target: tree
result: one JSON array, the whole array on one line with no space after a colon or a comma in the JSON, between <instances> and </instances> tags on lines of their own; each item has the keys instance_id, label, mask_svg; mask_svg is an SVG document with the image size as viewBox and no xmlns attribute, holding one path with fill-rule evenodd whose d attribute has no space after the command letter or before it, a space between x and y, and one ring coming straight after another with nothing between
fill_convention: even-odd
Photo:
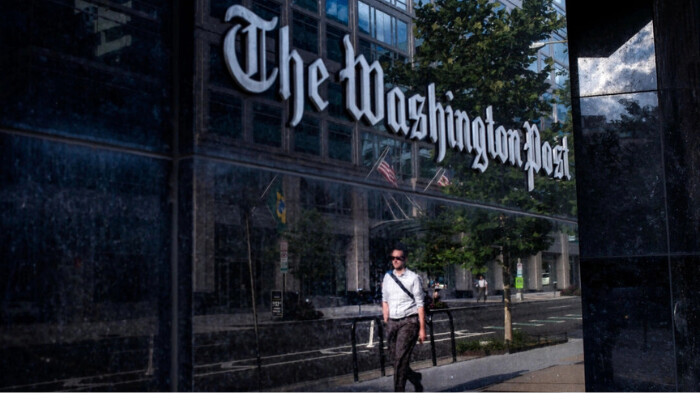
<instances>
[{"instance_id":1,"label":"tree","mask_svg":"<svg viewBox=\"0 0 700 410\"><path fill-rule=\"evenodd\" d=\"M545 40L555 31L564 27L564 20L551 8L551 0L524 0L521 8L508 12L498 4L483 0L470 1L439 0L416 9L415 30L417 46L414 60L406 63L394 62L388 70L390 82L409 88L409 84L421 89L434 82L437 96L452 90L454 98L449 104L469 112L470 116L480 116L488 106L492 106L495 122L518 129L524 120L536 120L548 114L554 101L547 92L550 87L546 80L551 70L551 59L539 73L528 69L536 59L536 50L529 48L532 43ZM448 153L443 165L453 173L452 184L443 189L449 195L499 206L506 210L510 207L514 212L502 212L457 208L440 209L420 219L423 233L414 257L416 265L430 272L454 264L465 266L474 273L483 272L490 261L497 260L503 268L504 277L506 341L512 341L510 302L511 273L518 258L529 256L550 247L553 223L546 219L518 215L517 210L541 214L553 213L565 209L553 197L552 190L555 186L538 176L535 191L527 191L522 170L504 166L489 167L484 173L476 176L470 161L461 154ZM559 134L553 132L544 134L543 139L554 139Z\"/></svg>"},{"instance_id":2,"label":"tree","mask_svg":"<svg viewBox=\"0 0 700 410\"><path fill-rule=\"evenodd\" d=\"M328 220L315 209L304 209L299 212L283 235L288 242L290 257L290 273L299 280L301 297L309 292L310 285L323 279L333 270L334 254L329 251L329 244L333 243L334 237Z\"/></svg>"}]
</instances>

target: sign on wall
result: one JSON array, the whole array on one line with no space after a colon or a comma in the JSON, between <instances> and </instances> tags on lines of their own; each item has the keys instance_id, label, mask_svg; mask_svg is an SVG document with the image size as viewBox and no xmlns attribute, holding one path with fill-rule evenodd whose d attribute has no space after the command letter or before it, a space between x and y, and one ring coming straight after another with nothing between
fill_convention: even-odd
<instances>
[{"instance_id":1,"label":"sign on wall","mask_svg":"<svg viewBox=\"0 0 700 410\"><path fill-rule=\"evenodd\" d=\"M434 83L428 84L425 95L417 94L407 97L399 87L385 91L383 69L377 60L369 64L363 55L357 55L347 34L343 39L344 55L344 67L340 70L337 81L344 85L344 102L349 116L355 121L365 121L373 126L383 121L390 132L417 141L430 140L435 146L435 159L438 163L443 160L448 149L473 155L471 167L483 173L492 160L520 168L528 175L528 191L534 190L534 175L541 171L555 179L570 179L567 137L562 138L561 145L552 146L549 142L542 142L537 125L525 120L521 129L508 129L494 122L492 105L486 108L483 116L470 117L465 110L449 105L455 96L449 91L442 96L436 95ZM226 11L225 21L234 24L224 38L224 58L229 71L238 87L247 92L257 94L267 91L277 83L279 96L284 101L290 100L289 127L297 126L303 117L305 96L318 112L325 110L329 103L320 96L319 88L325 81L332 81L322 58L317 59L305 68L302 58L296 50L290 50L289 26L280 27L278 35L277 67L267 67L266 54L266 34L277 27L277 17L267 21L241 5L234 5ZM240 57L236 50L236 41L240 44Z\"/></svg>"}]
</instances>

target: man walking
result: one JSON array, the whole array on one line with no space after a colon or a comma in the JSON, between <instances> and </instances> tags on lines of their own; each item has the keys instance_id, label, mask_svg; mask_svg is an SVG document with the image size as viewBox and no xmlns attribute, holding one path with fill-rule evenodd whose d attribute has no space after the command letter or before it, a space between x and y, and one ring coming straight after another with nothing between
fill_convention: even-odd
<instances>
[{"instance_id":1,"label":"man walking","mask_svg":"<svg viewBox=\"0 0 700 410\"><path fill-rule=\"evenodd\" d=\"M479 300L483 298L484 302L486 302L488 293L488 283L484 277L481 273L478 277L477 285L478 291L477 302L478 304Z\"/></svg>"},{"instance_id":2,"label":"man walking","mask_svg":"<svg viewBox=\"0 0 700 410\"><path fill-rule=\"evenodd\" d=\"M394 391L404 393L407 380L411 381L418 393L424 390L421 382L421 374L414 371L410 368L410 358L416 341L423 343L425 339L425 311L423 306L424 294L421 279L416 273L406 268L406 251L400 247L396 247L391 254L391 263L394 268L386 273L382 285L382 303L383 319L387 326L387 339L389 354L394 366Z\"/></svg>"}]
</instances>

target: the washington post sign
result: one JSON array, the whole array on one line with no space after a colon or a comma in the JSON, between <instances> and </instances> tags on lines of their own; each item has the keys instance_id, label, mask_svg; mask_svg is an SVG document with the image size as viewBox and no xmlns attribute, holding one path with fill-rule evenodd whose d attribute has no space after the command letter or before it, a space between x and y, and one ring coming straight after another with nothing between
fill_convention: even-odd
<instances>
[{"instance_id":1,"label":"the washington post sign","mask_svg":"<svg viewBox=\"0 0 700 410\"><path fill-rule=\"evenodd\" d=\"M419 141L429 139L436 147L435 161L439 163L444 159L447 149L468 153L473 155L472 168L484 173L491 160L521 168L528 176L528 191L534 190L534 175L541 171L555 179L570 179L567 138L563 138L561 144L553 147L547 142L542 142L537 126L525 120L521 130L508 129L494 122L492 105L486 108L484 117L470 118L466 112L452 107L453 93L448 91L439 101L435 93L435 83L428 85L425 96L416 94L408 98L398 86L385 93L383 70L379 62L368 63L363 55L356 55L349 36L343 38L344 54L344 67L340 70L337 81L344 84L345 106L349 116L355 121L365 121L373 126L384 120L387 129L395 134ZM250 93L258 94L266 92L278 81L278 94L283 101L291 100L289 126L294 127L302 120L305 96L318 112L325 110L329 103L319 95L319 87L331 78L321 58L306 66L306 85L303 60L297 51L290 49L289 26L279 28L277 57L278 67L268 68L266 61L266 33L276 30L277 18L265 20L243 6L235 5L226 10L225 21L234 24L224 39L225 62L237 86ZM236 41L240 41L240 57L236 51Z\"/></svg>"}]
</instances>

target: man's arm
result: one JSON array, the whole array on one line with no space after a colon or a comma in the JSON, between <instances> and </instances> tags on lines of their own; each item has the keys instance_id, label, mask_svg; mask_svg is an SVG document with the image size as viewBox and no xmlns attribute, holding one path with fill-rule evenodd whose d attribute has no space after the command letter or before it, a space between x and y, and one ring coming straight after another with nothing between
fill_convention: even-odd
<instances>
[{"instance_id":1,"label":"man's arm","mask_svg":"<svg viewBox=\"0 0 700 410\"><path fill-rule=\"evenodd\" d=\"M387 302L382 302L382 307L383 319L385 323L387 323L389 319L389 306Z\"/></svg>"},{"instance_id":2,"label":"man's arm","mask_svg":"<svg viewBox=\"0 0 700 410\"><path fill-rule=\"evenodd\" d=\"M419 326L419 330L418 339L421 344L425 341L426 337L425 328L425 308L423 307L419 307L418 310Z\"/></svg>"}]
</instances>

